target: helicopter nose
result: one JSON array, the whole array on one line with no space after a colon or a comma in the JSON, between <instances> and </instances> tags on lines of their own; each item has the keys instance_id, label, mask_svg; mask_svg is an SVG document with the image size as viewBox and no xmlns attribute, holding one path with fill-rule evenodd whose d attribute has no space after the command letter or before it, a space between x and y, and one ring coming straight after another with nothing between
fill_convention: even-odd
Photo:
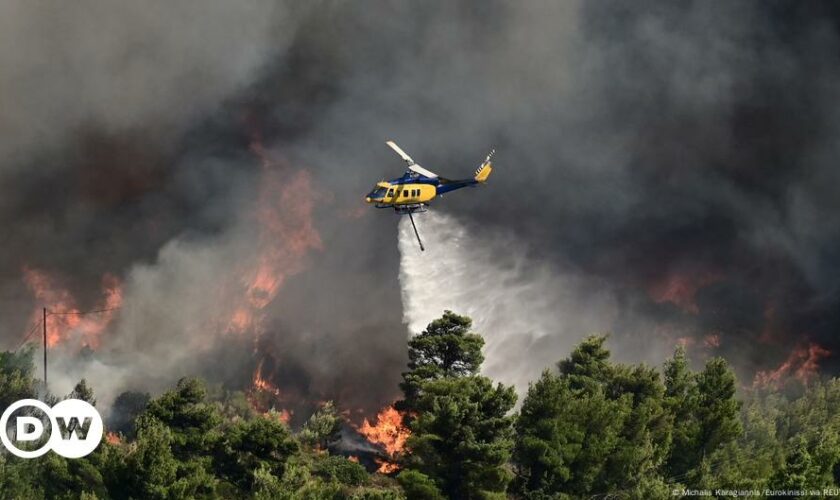
<instances>
[{"instance_id":1,"label":"helicopter nose","mask_svg":"<svg viewBox=\"0 0 840 500\"><path fill-rule=\"evenodd\" d=\"M368 203L372 202L371 201L371 199L368 195L368 197L365 197L365 201Z\"/></svg>"}]
</instances>

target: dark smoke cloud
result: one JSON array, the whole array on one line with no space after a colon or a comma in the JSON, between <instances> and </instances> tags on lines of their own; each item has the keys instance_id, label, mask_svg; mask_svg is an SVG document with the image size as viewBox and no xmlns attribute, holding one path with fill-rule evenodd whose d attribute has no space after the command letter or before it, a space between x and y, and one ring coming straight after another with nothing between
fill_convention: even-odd
<instances>
[{"instance_id":1,"label":"dark smoke cloud","mask_svg":"<svg viewBox=\"0 0 840 500\"><path fill-rule=\"evenodd\" d=\"M622 359L659 361L681 336L702 344L708 335L720 334L720 347L698 349L699 354L722 353L738 364L743 377L778 364L799 342L815 341L836 352L840 232L837 156L838 10L832 3L762 2L719 3L613 2L426 2L422 4L384 1L371 3L322 2L302 9L264 1L241 6L201 2L120 7L91 3L57 11L22 2L2 7L0 55L0 150L3 181L0 216L6 237L0 268L6 344L15 345L35 305L19 274L24 263L54 273L84 306L95 303L102 273L111 272L125 279L126 299L110 343L94 364L68 373L96 373L111 389L159 389L192 369L245 383L260 355L270 356L278 383L300 393L371 409L394 397L404 357L406 326L418 327L404 311L404 284L394 215L359 211L362 195L376 179L398 175L402 164L382 143L392 137L426 167L450 177L467 176L493 145L499 150L496 171L485 189L453 194L434 206L482 247L485 262L506 262L512 244L519 255L509 265L551 270L557 281L496 269L528 297L546 291L530 312L547 333L531 341L512 332L482 332L521 352L517 360L487 359L495 375L521 384L524 377L511 375L523 361L549 365L591 329L611 329ZM318 201L314 217L324 248L307 252L304 270L288 277L270 310L261 354L222 336L201 319L213 316L218 301L205 292L216 287L218 272L255 257L256 230L248 220L260 179L260 163L248 148L259 135L284 176L303 168L313 175ZM683 304L661 298L672 282L690 288ZM573 322L555 314L570 309L586 310Z\"/></svg>"},{"instance_id":2,"label":"dark smoke cloud","mask_svg":"<svg viewBox=\"0 0 840 500\"><path fill-rule=\"evenodd\" d=\"M624 358L658 361L678 337L694 338L700 346L708 335L721 334L721 345L697 354L723 353L738 363L747 384L756 368L773 367L801 342L813 341L836 348L838 205L832 191L839 178L832 159L837 120L837 11L831 4L741 3L732 5L590 2L581 5L532 3L514 8L508 4L439 5L419 13L387 2L377 11L392 24L344 10L341 27L327 23L319 30L340 41L342 93L309 137L293 146L327 169L340 194L362 172L386 173L390 152L382 147L368 151L383 137L394 137L421 163L448 176L466 174L492 144L499 148L498 168L487 193L451 196L435 209L456 215L473 233L514 233L524 242L535 263L557 262L602 281L622 306L617 316L603 312ZM688 282L696 313L655 296L656 292L677 281ZM756 353L755 345L770 328L779 332ZM575 341L564 328L556 328L563 348ZM497 251L502 260L511 247L502 244Z\"/></svg>"}]
</instances>

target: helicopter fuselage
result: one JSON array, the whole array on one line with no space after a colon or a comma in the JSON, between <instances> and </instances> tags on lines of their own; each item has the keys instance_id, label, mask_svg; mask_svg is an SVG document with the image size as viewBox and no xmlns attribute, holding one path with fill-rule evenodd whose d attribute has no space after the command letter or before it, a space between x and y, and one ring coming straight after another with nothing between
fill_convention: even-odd
<instances>
[{"instance_id":1,"label":"helicopter fuselage","mask_svg":"<svg viewBox=\"0 0 840 500\"><path fill-rule=\"evenodd\" d=\"M365 198L366 203L374 204L379 208L393 208L398 209L403 206L420 205L428 205L433 199L442 194L461 188L478 184L475 179L451 180L436 178L431 178L408 172L400 178L378 182L374 188Z\"/></svg>"},{"instance_id":2,"label":"helicopter fuselage","mask_svg":"<svg viewBox=\"0 0 840 500\"><path fill-rule=\"evenodd\" d=\"M402 177L388 181L383 180L375 184L373 190L366 195L365 200L368 204L373 204L377 208L393 208L398 215L408 215L422 252L424 248L415 224L412 214L426 211L431 201L438 196L465 187L473 187L486 182L493 169L491 159L496 151L492 149L482 164L476 169L473 177L468 179L454 180L446 179L418 164L409 156L392 140L385 143L408 163L408 169Z\"/></svg>"}]
</instances>

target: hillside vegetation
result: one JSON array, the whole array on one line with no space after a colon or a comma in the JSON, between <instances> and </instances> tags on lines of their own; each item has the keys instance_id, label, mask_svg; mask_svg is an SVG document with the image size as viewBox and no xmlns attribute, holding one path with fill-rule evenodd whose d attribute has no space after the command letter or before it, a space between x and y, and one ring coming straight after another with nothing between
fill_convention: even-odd
<instances>
[{"instance_id":1,"label":"hillside vegetation","mask_svg":"<svg viewBox=\"0 0 840 500\"><path fill-rule=\"evenodd\" d=\"M660 369L644 365L624 365L611 362L605 336L592 336L582 341L569 356L532 383L517 412L514 390L481 375L483 338L471 330L471 319L448 312L408 342L409 364L401 385L404 397L394 404L411 434L387 475L370 471L337 451L343 419L332 403L324 404L301 429L292 432L276 412L255 413L242 393L208 389L200 379L185 379L155 399L140 393L124 393L115 401L109 436L92 455L71 461L51 453L28 461L0 452L0 499L78 498L110 499L252 498L257 499L452 499L669 498L705 489L713 496L731 496L731 490L784 491L808 496L840 483L840 383L835 379L814 382L791 396L768 389L739 391L733 371L722 358L709 358L700 372L692 371L681 347ZM37 393L31 350L0 353L0 408ZM93 388L83 379L69 396L95 403Z\"/></svg>"}]
</instances>

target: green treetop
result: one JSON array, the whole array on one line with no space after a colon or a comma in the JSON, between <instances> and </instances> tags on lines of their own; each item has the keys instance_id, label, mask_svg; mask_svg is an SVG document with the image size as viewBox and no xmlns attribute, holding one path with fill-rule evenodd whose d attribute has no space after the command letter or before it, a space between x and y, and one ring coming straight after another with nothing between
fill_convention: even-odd
<instances>
[{"instance_id":1,"label":"green treetop","mask_svg":"<svg viewBox=\"0 0 840 500\"><path fill-rule=\"evenodd\" d=\"M403 381L400 386L405 395L405 399L397 404L397 409L411 411L417 397L424 382L449 377L457 377L477 374L484 359L481 350L485 342L480 335L471 332L472 320L465 316L461 316L446 310L442 317L431 322L424 331L409 340L409 356L408 371L403 374Z\"/></svg>"},{"instance_id":2,"label":"green treetop","mask_svg":"<svg viewBox=\"0 0 840 500\"><path fill-rule=\"evenodd\" d=\"M412 413L409 423L412 434L407 443L407 470L403 472L402 483L419 498L436 498L439 490L449 498L467 499L503 496L511 476L507 466L513 443L511 411L517 399L513 388L493 384L488 378L477 375L483 358L481 351L484 342L481 336L470 331L472 322L469 318L446 311L443 317L432 322L425 331L409 341L409 370L403 374L405 398L400 407Z\"/></svg>"}]
</instances>

